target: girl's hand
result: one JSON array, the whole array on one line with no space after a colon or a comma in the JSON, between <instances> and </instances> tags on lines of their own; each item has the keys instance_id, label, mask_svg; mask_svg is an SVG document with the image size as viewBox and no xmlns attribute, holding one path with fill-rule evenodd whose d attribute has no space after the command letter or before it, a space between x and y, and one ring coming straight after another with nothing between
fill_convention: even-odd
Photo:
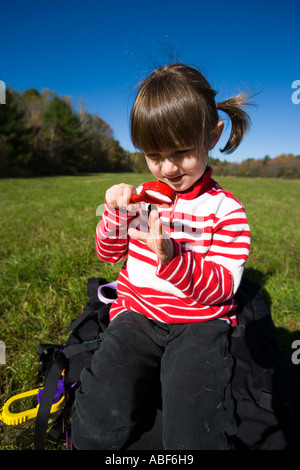
<instances>
[{"instance_id":1,"label":"girl's hand","mask_svg":"<svg viewBox=\"0 0 300 470\"><path fill-rule=\"evenodd\" d=\"M122 184L115 185L110 188L106 191L105 198L108 204L116 209L124 209L128 211L132 210L133 206L134 205L130 203L130 199L133 194L136 194L136 188L132 185L121 183Z\"/></svg>"},{"instance_id":2,"label":"girl's hand","mask_svg":"<svg viewBox=\"0 0 300 470\"><path fill-rule=\"evenodd\" d=\"M147 233L131 228L129 228L128 233L131 237L137 240L143 241L154 253L156 253L162 264L167 265L173 259L174 253L174 248L173 243L169 236L162 229L162 221L159 217L158 210L152 210L149 215L148 224L149 222L149 232Z\"/></svg>"}]
</instances>

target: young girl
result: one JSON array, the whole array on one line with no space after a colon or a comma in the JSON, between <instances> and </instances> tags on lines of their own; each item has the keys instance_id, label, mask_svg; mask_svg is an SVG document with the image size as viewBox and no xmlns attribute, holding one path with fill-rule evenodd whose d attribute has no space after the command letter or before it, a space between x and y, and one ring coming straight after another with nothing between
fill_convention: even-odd
<instances>
[{"instance_id":1,"label":"young girl","mask_svg":"<svg viewBox=\"0 0 300 470\"><path fill-rule=\"evenodd\" d=\"M229 153L238 148L250 121L242 106L249 104L247 95L243 94L216 104L214 91L199 71L183 64L172 64L156 70L141 83L131 113L131 132L133 144L144 153L149 168L154 177L174 189L178 195L172 207L164 205L150 209L145 202L134 205L129 200L140 189L124 183L116 185L106 191L105 212L96 232L96 250L102 260L114 263L125 260L118 279L118 298L112 305L110 312L110 323L103 335L100 349L95 353L91 368L83 370L80 388L77 392L72 427L74 445L78 449L125 449L133 432L139 424L143 410L147 405L147 395L159 370L160 375L163 424L163 445L166 450L207 449L230 449L235 431L234 406L230 388L232 361L228 348L228 332L236 317L234 295L238 288L249 251L250 233L243 205L230 193L222 189L211 177L211 170L207 165L209 151L215 147L222 133L224 124L218 117L218 110L222 110L230 117L232 125L230 137L223 151Z\"/></svg>"}]
</instances>

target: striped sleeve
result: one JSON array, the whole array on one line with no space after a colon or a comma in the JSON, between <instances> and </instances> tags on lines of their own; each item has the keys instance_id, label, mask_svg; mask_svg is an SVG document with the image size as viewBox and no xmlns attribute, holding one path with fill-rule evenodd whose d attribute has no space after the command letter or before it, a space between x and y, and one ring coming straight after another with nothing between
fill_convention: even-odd
<instances>
[{"instance_id":1,"label":"striped sleeve","mask_svg":"<svg viewBox=\"0 0 300 470\"><path fill-rule=\"evenodd\" d=\"M126 258L128 251L128 245L129 241L128 232L128 226L137 214L131 215L126 210L118 210L107 204L105 204L105 208L103 216L100 222L98 223L96 231L96 252L99 258L103 261L112 263L116 263Z\"/></svg>"},{"instance_id":2,"label":"striped sleeve","mask_svg":"<svg viewBox=\"0 0 300 470\"><path fill-rule=\"evenodd\" d=\"M250 247L250 230L246 216L245 211L243 206L240 207L227 214L226 216L217 221L213 229L212 242L209 252L207 254L206 259L213 262L221 265L229 270L233 277L233 294L237 291L239 285L242 277L245 263L249 255Z\"/></svg>"},{"instance_id":3,"label":"striped sleeve","mask_svg":"<svg viewBox=\"0 0 300 470\"><path fill-rule=\"evenodd\" d=\"M177 288L186 296L203 305L215 305L227 301L232 298L237 289L240 282L243 271L244 265L249 253L250 243L250 233L244 209L241 207L216 222L213 231L210 249L208 250L206 254L198 253L192 250L187 250L179 243L173 240L175 251L175 256L168 266L158 263L157 276L171 283Z\"/></svg>"}]
</instances>

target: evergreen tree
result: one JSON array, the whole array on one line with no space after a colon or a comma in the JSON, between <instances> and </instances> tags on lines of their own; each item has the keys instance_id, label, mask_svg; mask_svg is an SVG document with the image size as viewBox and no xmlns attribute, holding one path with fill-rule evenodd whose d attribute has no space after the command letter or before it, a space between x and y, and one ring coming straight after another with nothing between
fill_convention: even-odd
<instances>
[{"instance_id":1,"label":"evergreen tree","mask_svg":"<svg viewBox=\"0 0 300 470\"><path fill-rule=\"evenodd\" d=\"M0 106L0 176L22 176L30 174L31 170L31 165L33 157L33 153L30 146L30 142L34 134L34 127L27 127L25 121L25 111L22 106L19 95L11 89L6 89L6 104Z\"/></svg>"},{"instance_id":2,"label":"evergreen tree","mask_svg":"<svg viewBox=\"0 0 300 470\"><path fill-rule=\"evenodd\" d=\"M82 167L84 148L86 143L84 139L84 135L81 129L79 116L73 109L67 99L54 96L47 106L43 114L43 130L45 159L48 163L48 168L51 173L75 173Z\"/></svg>"}]
</instances>

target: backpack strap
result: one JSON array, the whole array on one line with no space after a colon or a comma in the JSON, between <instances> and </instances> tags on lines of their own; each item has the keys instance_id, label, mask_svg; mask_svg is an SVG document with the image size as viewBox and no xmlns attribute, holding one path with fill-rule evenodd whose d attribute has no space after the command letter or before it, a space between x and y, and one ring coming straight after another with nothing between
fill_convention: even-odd
<instances>
[{"instance_id":1,"label":"backpack strap","mask_svg":"<svg viewBox=\"0 0 300 470\"><path fill-rule=\"evenodd\" d=\"M71 344L65 347L63 351L64 351L64 354L65 358L69 360L72 357L83 352L94 351L99 348L99 344L101 341L101 339L99 339L89 343L85 343Z\"/></svg>"},{"instance_id":2,"label":"backpack strap","mask_svg":"<svg viewBox=\"0 0 300 470\"><path fill-rule=\"evenodd\" d=\"M34 446L35 450L44 450L45 446L46 437L47 431L48 421L58 382L61 376L62 372L67 366L67 360L64 354L61 351L57 356L57 357L48 374L45 383L45 385L41 399L36 419L34 435Z\"/></svg>"},{"instance_id":3,"label":"backpack strap","mask_svg":"<svg viewBox=\"0 0 300 470\"><path fill-rule=\"evenodd\" d=\"M89 278L87 284L88 295L90 302L90 304L94 309L95 305L99 304L98 291L99 286L107 283L106 279L102 278Z\"/></svg>"},{"instance_id":4,"label":"backpack strap","mask_svg":"<svg viewBox=\"0 0 300 470\"><path fill-rule=\"evenodd\" d=\"M45 344L39 344L38 347L38 380L42 379L44 382L44 377L46 377L48 369L49 369L52 364L54 359L59 352L61 348L61 346L53 344L49 344L47 343Z\"/></svg>"},{"instance_id":5,"label":"backpack strap","mask_svg":"<svg viewBox=\"0 0 300 470\"><path fill-rule=\"evenodd\" d=\"M84 310L78 317L71 321L70 325L68 327L64 332L64 334L74 330L90 316L95 314L95 308L88 303L84 305ZM99 301L99 305L100 307L100 303Z\"/></svg>"}]
</instances>

